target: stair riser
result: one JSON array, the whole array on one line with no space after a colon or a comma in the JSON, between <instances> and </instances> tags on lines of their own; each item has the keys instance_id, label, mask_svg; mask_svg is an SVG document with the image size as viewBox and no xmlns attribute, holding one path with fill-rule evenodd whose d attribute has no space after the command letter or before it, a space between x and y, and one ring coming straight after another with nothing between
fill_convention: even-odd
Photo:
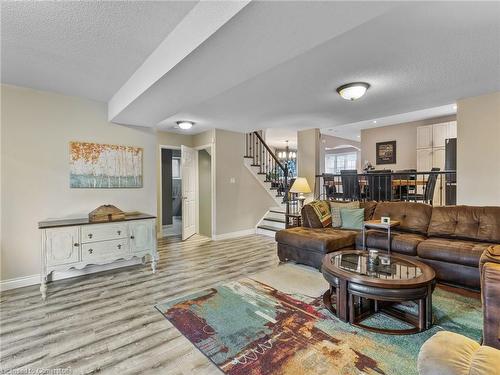
<instances>
[{"instance_id":1,"label":"stair riser","mask_svg":"<svg viewBox=\"0 0 500 375\"><path fill-rule=\"evenodd\" d=\"M285 219L285 214L283 213L284 214L269 212L266 216L266 218L284 219L283 220Z\"/></svg>"},{"instance_id":2,"label":"stair riser","mask_svg":"<svg viewBox=\"0 0 500 375\"><path fill-rule=\"evenodd\" d=\"M276 232L262 229L258 228L256 230L256 234L258 234L268 236L274 238Z\"/></svg>"},{"instance_id":3,"label":"stair riser","mask_svg":"<svg viewBox=\"0 0 500 375\"><path fill-rule=\"evenodd\" d=\"M280 223L272 221L271 221L264 219L262 224L276 228L283 229L285 229L285 223Z\"/></svg>"}]
</instances>

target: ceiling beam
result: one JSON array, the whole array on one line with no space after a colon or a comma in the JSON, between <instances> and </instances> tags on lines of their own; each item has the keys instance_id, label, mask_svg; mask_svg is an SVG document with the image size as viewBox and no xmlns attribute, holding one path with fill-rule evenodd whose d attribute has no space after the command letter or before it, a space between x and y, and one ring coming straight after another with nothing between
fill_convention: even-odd
<instances>
[{"instance_id":1,"label":"ceiling beam","mask_svg":"<svg viewBox=\"0 0 500 375\"><path fill-rule=\"evenodd\" d=\"M202 0L194 7L178 25L163 41L119 90L115 93L108 103L108 121L115 121L120 113L142 94L178 64L246 6L251 0L227 1L206 1Z\"/></svg>"}]
</instances>

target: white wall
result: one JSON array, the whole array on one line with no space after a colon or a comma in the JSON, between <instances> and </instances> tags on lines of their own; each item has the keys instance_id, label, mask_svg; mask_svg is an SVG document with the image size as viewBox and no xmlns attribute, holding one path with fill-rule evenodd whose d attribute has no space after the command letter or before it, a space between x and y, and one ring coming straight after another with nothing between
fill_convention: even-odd
<instances>
[{"instance_id":1,"label":"white wall","mask_svg":"<svg viewBox=\"0 0 500 375\"><path fill-rule=\"evenodd\" d=\"M448 116L387 126L361 130L361 166L365 165L365 161L370 161L373 166L377 169L390 169L394 170L413 169L417 168L416 146L417 144L417 127L444 122L454 121L456 116ZM376 165L376 142L396 141L396 164L390 164Z\"/></svg>"},{"instance_id":2,"label":"white wall","mask_svg":"<svg viewBox=\"0 0 500 375\"><path fill-rule=\"evenodd\" d=\"M500 91L496 93L458 100L457 126L457 203L472 205L491 205L500 206Z\"/></svg>"},{"instance_id":3,"label":"white wall","mask_svg":"<svg viewBox=\"0 0 500 375\"><path fill-rule=\"evenodd\" d=\"M6 85L2 85L1 138L1 188L2 209L1 214L1 280L38 274L40 265L40 234L36 224L41 220L70 216L83 216L102 204L113 204L125 211L139 210L154 215L156 211L156 136L151 129L126 127L107 122L106 105L98 102L46 92ZM69 189L69 144L70 140L136 146L144 148L143 170L144 184L142 188L134 189Z\"/></svg>"}]
</instances>

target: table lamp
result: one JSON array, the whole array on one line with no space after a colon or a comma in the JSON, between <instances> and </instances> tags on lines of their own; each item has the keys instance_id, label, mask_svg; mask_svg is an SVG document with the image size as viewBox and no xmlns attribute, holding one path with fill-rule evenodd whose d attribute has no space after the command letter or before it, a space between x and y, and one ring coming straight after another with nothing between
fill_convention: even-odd
<instances>
[{"instance_id":1,"label":"table lamp","mask_svg":"<svg viewBox=\"0 0 500 375\"><path fill-rule=\"evenodd\" d=\"M294 182L290 190L291 193L298 193L299 195L297 199L301 202L300 203L301 209L303 206L305 198L304 193L311 193L311 190L306 178L302 177L297 177Z\"/></svg>"}]
</instances>

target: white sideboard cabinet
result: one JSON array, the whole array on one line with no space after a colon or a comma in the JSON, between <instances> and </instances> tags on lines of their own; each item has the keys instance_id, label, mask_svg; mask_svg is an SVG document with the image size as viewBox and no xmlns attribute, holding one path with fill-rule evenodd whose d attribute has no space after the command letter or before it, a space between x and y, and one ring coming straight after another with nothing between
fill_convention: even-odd
<instances>
[{"instance_id":1,"label":"white sideboard cabinet","mask_svg":"<svg viewBox=\"0 0 500 375\"><path fill-rule=\"evenodd\" d=\"M66 271L72 269L81 269L89 265L103 265L119 260L128 260L134 258L142 258L144 263L146 255L151 258L151 265L153 274L156 270L158 256L156 244L156 217L145 214L136 214L121 221L98 223L91 223L87 218L75 219L65 219L40 222L38 227L41 231L41 284L40 289L43 299L46 299L48 277L54 271Z\"/></svg>"}]
</instances>

